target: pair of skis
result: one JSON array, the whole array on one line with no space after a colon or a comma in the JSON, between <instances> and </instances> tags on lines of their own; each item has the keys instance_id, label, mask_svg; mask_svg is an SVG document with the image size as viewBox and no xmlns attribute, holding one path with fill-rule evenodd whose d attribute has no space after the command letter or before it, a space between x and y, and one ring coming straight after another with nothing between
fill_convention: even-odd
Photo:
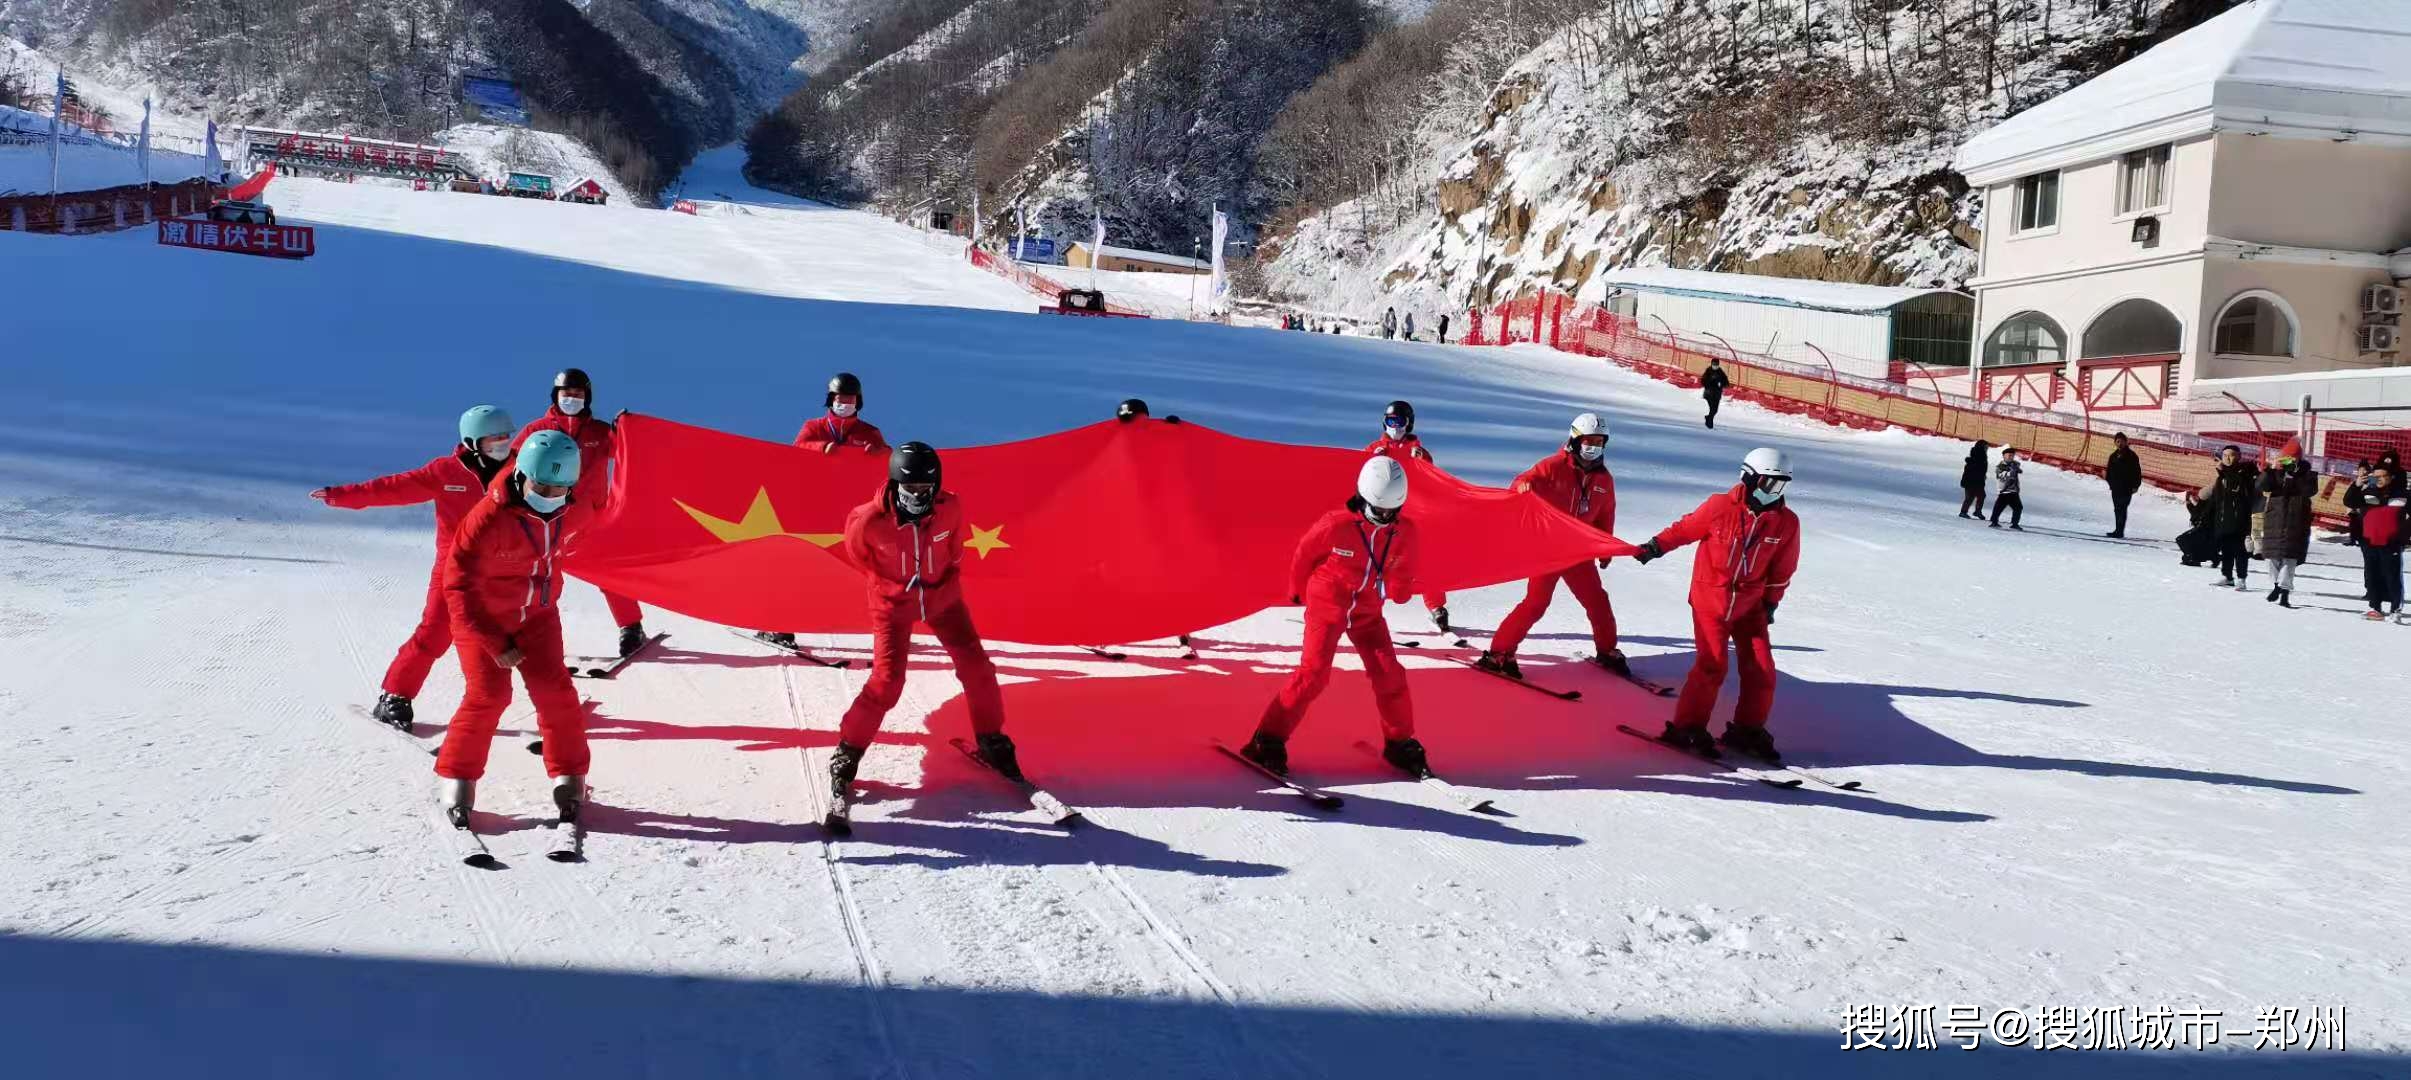
<instances>
[{"instance_id":1,"label":"pair of skis","mask_svg":"<svg viewBox=\"0 0 2411 1080\"><path fill-rule=\"evenodd\" d=\"M1121 651L1099 646L1078 646L1084 651L1103 659L1118 662L1125 662L1131 659L1130 655ZM1199 660L1199 654L1189 635L1183 634L1176 639L1183 651L1177 659L1186 660Z\"/></svg>"},{"instance_id":2,"label":"pair of skis","mask_svg":"<svg viewBox=\"0 0 2411 1080\"><path fill-rule=\"evenodd\" d=\"M629 665L657 646L670 635L666 632L652 635L627 654L618 656L575 656L568 658L569 673L574 678L601 680L612 680Z\"/></svg>"},{"instance_id":3,"label":"pair of skis","mask_svg":"<svg viewBox=\"0 0 2411 1080\"><path fill-rule=\"evenodd\" d=\"M1008 775L1000 770L968 740L958 737L949 740L953 746L976 765L998 779L1012 786L1023 795L1032 809L1046 817L1052 825L1069 829L1084 822L1083 814L1025 776ZM851 784L841 791L832 783L825 790L821 819L824 830L833 837L850 837L854 792Z\"/></svg>"},{"instance_id":4,"label":"pair of skis","mask_svg":"<svg viewBox=\"0 0 2411 1080\"><path fill-rule=\"evenodd\" d=\"M1812 782L1829 789L1862 794L1869 793L1858 780L1835 780L1823 774L1781 761L1755 757L1748 759L1764 767L1764 771L1746 767L1738 767L1720 757L1713 757L1670 742L1619 722L1618 731L1651 744L1725 769L1768 786L1788 790L1797 790Z\"/></svg>"},{"instance_id":5,"label":"pair of skis","mask_svg":"<svg viewBox=\"0 0 2411 1080\"><path fill-rule=\"evenodd\" d=\"M725 627L728 632L751 642L768 647L792 657L826 668L843 669L851 667L851 661L846 659L835 659L822 657L799 645L792 645L772 640L762 632L744 630L732 627Z\"/></svg>"},{"instance_id":6,"label":"pair of skis","mask_svg":"<svg viewBox=\"0 0 2411 1080\"><path fill-rule=\"evenodd\" d=\"M1344 799L1338 795L1285 774L1276 772L1247 757L1217 737L1209 743L1215 750L1291 794L1298 796L1317 808L1326 811L1336 811L1344 807ZM1420 785L1468 812L1493 815L1501 813L1491 798L1461 790L1427 769L1411 778ZM1387 764L1379 749L1368 742L1358 741L1357 747Z\"/></svg>"},{"instance_id":7,"label":"pair of skis","mask_svg":"<svg viewBox=\"0 0 2411 1080\"><path fill-rule=\"evenodd\" d=\"M464 865L487 870L500 870L508 867L494 856L483 836L474 827L473 812L437 806L429 810L429 822ZM545 856L554 862L582 862L586 833L582 811L573 819L557 819L549 825L556 840ZM440 746L431 747L409 732L379 721L364 707L355 704L347 707L350 712L405 741L413 748L432 757L440 756ZM592 803L590 787L584 803Z\"/></svg>"}]
</instances>

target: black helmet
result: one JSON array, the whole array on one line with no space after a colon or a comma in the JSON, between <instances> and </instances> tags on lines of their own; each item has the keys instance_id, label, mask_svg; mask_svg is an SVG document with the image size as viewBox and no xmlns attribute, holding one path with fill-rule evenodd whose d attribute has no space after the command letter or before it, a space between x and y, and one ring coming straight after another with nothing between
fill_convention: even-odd
<instances>
[{"instance_id":1,"label":"black helmet","mask_svg":"<svg viewBox=\"0 0 2411 1080\"><path fill-rule=\"evenodd\" d=\"M895 447L891 453L887 494L889 507L913 519L926 514L933 510L935 493L926 501L916 500L908 501L898 488L905 484L922 484L939 485L942 481L942 470L938 452L928 444L920 441L910 441Z\"/></svg>"},{"instance_id":2,"label":"black helmet","mask_svg":"<svg viewBox=\"0 0 2411 1080\"><path fill-rule=\"evenodd\" d=\"M1394 418L1403 420L1405 434L1412 434L1415 426L1415 410L1411 403L1403 400L1396 400L1389 403L1384 412L1384 427Z\"/></svg>"},{"instance_id":3,"label":"black helmet","mask_svg":"<svg viewBox=\"0 0 2411 1080\"><path fill-rule=\"evenodd\" d=\"M556 375L552 385L555 391L563 389L576 389L586 391L590 397L592 393L592 383L587 373L577 368L569 368L561 371Z\"/></svg>"},{"instance_id":4,"label":"black helmet","mask_svg":"<svg viewBox=\"0 0 2411 1080\"><path fill-rule=\"evenodd\" d=\"M1116 412L1117 421L1127 422L1137 418L1146 418L1151 415L1147 403L1141 398L1128 398L1119 403Z\"/></svg>"},{"instance_id":5,"label":"black helmet","mask_svg":"<svg viewBox=\"0 0 2411 1080\"><path fill-rule=\"evenodd\" d=\"M824 409L832 405L838 395L848 395L857 398L858 405L861 404L862 386L858 377L849 372L840 372L829 380L824 400Z\"/></svg>"}]
</instances>

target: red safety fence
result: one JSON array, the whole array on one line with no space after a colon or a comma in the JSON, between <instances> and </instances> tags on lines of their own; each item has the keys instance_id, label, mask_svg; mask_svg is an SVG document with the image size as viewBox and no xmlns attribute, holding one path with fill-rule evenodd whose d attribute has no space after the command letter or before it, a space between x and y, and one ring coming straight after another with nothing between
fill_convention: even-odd
<instances>
[{"instance_id":1,"label":"red safety fence","mask_svg":"<svg viewBox=\"0 0 2411 1080\"><path fill-rule=\"evenodd\" d=\"M1010 259L981 248L968 248L968 257L972 265L996 274L1045 299L1051 307L1057 305L1061 293L1068 287ZM1106 314L1139 317L1147 317L1145 312L1108 303Z\"/></svg>"},{"instance_id":2,"label":"red safety fence","mask_svg":"<svg viewBox=\"0 0 2411 1080\"><path fill-rule=\"evenodd\" d=\"M220 190L207 180L195 179L172 185L135 184L83 192L5 197L0 197L0 230L45 233L77 233L108 232L147 225L159 219L177 217L206 210Z\"/></svg>"},{"instance_id":3,"label":"red safety fence","mask_svg":"<svg viewBox=\"0 0 2411 1080\"><path fill-rule=\"evenodd\" d=\"M1920 391L1899 366L1899 379L1881 379L1844 374L1829 364L1812 366L1642 328L1631 318L1554 293L1514 298L1472 315L1465 345L1534 343L1606 360L1657 379L1695 388L1711 358L1723 361L1730 383L1727 396L1832 424L1870 430L1893 428L1963 440L1984 439L1996 447L2013 446L2033 460L2098 474L2103 471L2116 434L2125 434L2139 459L2146 482L2168 490L2199 490L2215 477L2215 454L2230 441L2249 446L2249 441L2212 438L2102 420L2092 415L2089 400L2073 386L2046 392L2072 396L2087 408L2078 416L2003 400L1988 400L1942 391L1933 374L1918 370L1929 385ZM2346 513L2340 499L2351 465L2315 458L2313 464L2329 475L2313 505L2320 518L2340 523ZM2065 383L2063 374L2044 377Z\"/></svg>"}]
</instances>

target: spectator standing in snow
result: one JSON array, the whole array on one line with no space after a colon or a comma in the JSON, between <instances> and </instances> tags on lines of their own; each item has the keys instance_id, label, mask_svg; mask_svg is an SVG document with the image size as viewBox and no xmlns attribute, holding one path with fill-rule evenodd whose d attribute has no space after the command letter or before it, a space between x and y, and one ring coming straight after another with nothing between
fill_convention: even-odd
<instances>
[{"instance_id":1,"label":"spectator standing in snow","mask_svg":"<svg viewBox=\"0 0 2411 1080\"><path fill-rule=\"evenodd\" d=\"M2312 500L2316 493L2319 478L2303 457L2299 439L2290 439L2279 452L2276 466L2261 475L2257 486L2263 504L2257 527L2258 552L2271 563L2274 582L2267 600L2289 608L2296 567L2306 560L2312 525Z\"/></svg>"},{"instance_id":2,"label":"spectator standing in snow","mask_svg":"<svg viewBox=\"0 0 2411 1080\"><path fill-rule=\"evenodd\" d=\"M1990 445L1987 441L1979 439L1972 446L1965 460L1961 480L1963 499L1958 517L1982 519L1985 513L1985 478L1989 471L1989 455Z\"/></svg>"},{"instance_id":3,"label":"spectator standing in snow","mask_svg":"<svg viewBox=\"0 0 2411 1080\"><path fill-rule=\"evenodd\" d=\"M2011 512L2011 530L2022 531L2021 465L2014 446L2004 446L2002 450L2000 463L1993 469L2000 493L1995 497L1989 523L1991 528L1998 528L2003 510Z\"/></svg>"},{"instance_id":4,"label":"spectator standing in snow","mask_svg":"<svg viewBox=\"0 0 2411 1080\"><path fill-rule=\"evenodd\" d=\"M1409 311L1403 319L1403 335L1405 339L1411 341L1415 339L1415 322L1413 314Z\"/></svg>"},{"instance_id":5,"label":"spectator standing in snow","mask_svg":"<svg viewBox=\"0 0 2411 1080\"><path fill-rule=\"evenodd\" d=\"M2361 530L2359 544L2364 565L2365 597L2370 609L2365 618L2378 621L2390 614L2400 617L2403 603L2402 553L2411 534L2411 507L2406 507L2406 488L2402 477L2381 463L2346 492L2345 501L2357 516Z\"/></svg>"},{"instance_id":6,"label":"spectator standing in snow","mask_svg":"<svg viewBox=\"0 0 2411 1080\"><path fill-rule=\"evenodd\" d=\"M1450 320L1450 314L1444 313L1439 318L1437 327L1438 335L1438 343L1447 345Z\"/></svg>"},{"instance_id":7,"label":"spectator standing in snow","mask_svg":"<svg viewBox=\"0 0 2411 1080\"><path fill-rule=\"evenodd\" d=\"M2356 464L2353 482L2347 487L2343 500L2347 508L2347 546L2359 547L2362 541L2362 529L2364 514L2363 504L2359 501L2373 471L2370 461L2363 460Z\"/></svg>"},{"instance_id":8,"label":"spectator standing in snow","mask_svg":"<svg viewBox=\"0 0 2411 1080\"><path fill-rule=\"evenodd\" d=\"M1395 337L1398 324L1398 319L1396 309L1392 307L1386 309L1380 325L1382 337L1387 340Z\"/></svg>"},{"instance_id":9,"label":"spectator standing in snow","mask_svg":"<svg viewBox=\"0 0 2411 1080\"><path fill-rule=\"evenodd\" d=\"M2115 448L2106 461L2105 479L2109 488L2114 514L2114 529L2106 535L2113 538L2124 538L2131 499L2142 483L2142 473L2138 457L2131 447L2125 434L2119 433L2114 436Z\"/></svg>"},{"instance_id":10,"label":"spectator standing in snow","mask_svg":"<svg viewBox=\"0 0 2411 1080\"><path fill-rule=\"evenodd\" d=\"M1707 368L1701 376L1702 395L1707 407L1704 427L1714 429L1714 421L1721 404L1721 399L1730 382L1729 377L1722 367L1720 359L1711 357Z\"/></svg>"},{"instance_id":11,"label":"spectator standing in snow","mask_svg":"<svg viewBox=\"0 0 2411 1080\"><path fill-rule=\"evenodd\" d=\"M2221 585L2246 590L2249 564L2246 540L2251 528L2258 476L2257 466L2242 459L2237 446L2229 445L2221 451L2218 473L2199 495L2201 501L2209 507L2209 524L2216 544L2214 557L2222 574Z\"/></svg>"}]
</instances>

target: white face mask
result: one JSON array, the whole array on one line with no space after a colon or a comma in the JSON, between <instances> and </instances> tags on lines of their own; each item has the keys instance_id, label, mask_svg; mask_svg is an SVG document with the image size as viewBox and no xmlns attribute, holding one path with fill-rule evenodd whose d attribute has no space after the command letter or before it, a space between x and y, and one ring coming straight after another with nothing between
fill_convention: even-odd
<instances>
[{"instance_id":1,"label":"white face mask","mask_svg":"<svg viewBox=\"0 0 2411 1080\"><path fill-rule=\"evenodd\" d=\"M586 405L586 399L582 397L565 396L558 398L558 406L563 413L573 415L582 413Z\"/></svg>"},{"instance_id":2,"label":"white face mask","mask_svg":"<svg viewBox=\"0 0 2411 1080\"><path fill-rule=\"evenodd\" d=\"M1602 459L1604 454L1604 446L1580 445L1578 451L1580 458L1585 462L1596 462Z\"/></svg>"},{"instance_id":3,"label":"white face mask","mask_svg":"<svg viewBox=\"0 0 2411 1080\"><path fill-rule=\"evenodd\" d=\"M506 460L511 452L511 439L505 436L489 440L481 444L480 452L488 461L499 462Z\"/></svg>"},{"instance_id":4,"label":"white face mask","mask_svg":"<svg viewBox=\"0 0 2411 1080\"><path fill-rule=\"evenodd\" d=\"M934 492L918 493L899 485L896 495L896 505L906 513L912 515L926 514L932 507L934 500Z\"/></svg>"},{"instance_id":5,"label":"white face mask","mask_svg":"<svg viewBox=\"0 0 2411 1080\"><path fill-rule=\"evenodd\" d=\"M1406 437L1407 431L1403 425L1385 425L1383 429L1384 438L1395 441L1401 441Z\"/></svg>"},{"instance_id":6,"label":"white face mask","mask_svg":"<svg viewBox=\"0 0 2411 1080\"><path fill-rule=\"evenodd\" d=\"M830 406L830 413L839 418L850 418L856 415L859 405L840 401Z\"/></svg>"},{"instance_id":7,"label":"white face mask","mask_svg":"<svg viewBox=\"0 0 2411 1080\"><path fill-rule=\"evenodd\" d=\"M530 508L541 514L549 514L560 510L567 501L568 496L552 497L543 496L527 490L523 494L523 498Z\"/></svg>"}]
</instances>

